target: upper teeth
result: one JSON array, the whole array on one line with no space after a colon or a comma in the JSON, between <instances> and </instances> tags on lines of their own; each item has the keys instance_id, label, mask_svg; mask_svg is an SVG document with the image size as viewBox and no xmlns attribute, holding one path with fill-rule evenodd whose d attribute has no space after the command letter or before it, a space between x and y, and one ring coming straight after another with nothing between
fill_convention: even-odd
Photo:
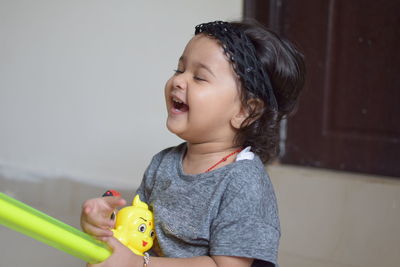
<instances>
[{"instance_id":1,"label":"upper teeth","mask_svg":"<svg viewBox=\"0 0 400 267\"><path fill-rule=\"evenodd\" d=\"M172 100L175 102L182 104L184 102L179 99L174 97Z\"/></svg>"}]
</instances>

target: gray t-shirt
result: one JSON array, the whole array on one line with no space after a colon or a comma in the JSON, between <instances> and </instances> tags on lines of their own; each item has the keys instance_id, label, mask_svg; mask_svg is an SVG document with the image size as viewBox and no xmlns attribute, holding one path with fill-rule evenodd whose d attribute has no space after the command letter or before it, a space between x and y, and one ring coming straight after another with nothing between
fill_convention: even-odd
<instances>
[{"instance_id":1,"label":"gray t-shirt","mask_svg":"<svg viewBox=\"0 0 400 267\"><path fill-rule=\"evenodd\" d=\"M164 150L154 156L144 175L143 181L137 192L142 200L148 203L154 212L156 234L159 248L152 251L159 256L176 257L189 257L209 255L237 256L258 259L257 266L262 266L262 260L276 264L280 234L280 227L276 199L271 182L260 159L257 155L253 160L243 160L235 162L209 172L193 175L184 174L182 166L182 159L186 149L186 143Z\"/></svg>"}]
</instances>

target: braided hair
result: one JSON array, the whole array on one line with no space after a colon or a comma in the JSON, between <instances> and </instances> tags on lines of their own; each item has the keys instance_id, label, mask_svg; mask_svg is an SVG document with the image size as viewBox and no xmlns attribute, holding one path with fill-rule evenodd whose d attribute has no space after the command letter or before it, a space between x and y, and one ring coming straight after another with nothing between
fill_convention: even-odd
<instances>
[{"instance_id":1,"label":"braided hair","mask_svg":"<svg viewBox=\"0 0 400 267\"><path fill-rule=\"evenodd\" d=\"M258 154L264 163L268 162L275 157L278 151L279 137L279 127L281 119L291 113L295 107L301 90L304 84L305 68L303 56L290 42L280 37L273 32L254 22L230 22L216 21L202 24L196 26L195 34L205 34L219 42L239 79L241 83L241 101L243 106L249 114L242 124L236 135L235 144L242 147L251 146L253 151Z\"/></svg>"}]
</instances>

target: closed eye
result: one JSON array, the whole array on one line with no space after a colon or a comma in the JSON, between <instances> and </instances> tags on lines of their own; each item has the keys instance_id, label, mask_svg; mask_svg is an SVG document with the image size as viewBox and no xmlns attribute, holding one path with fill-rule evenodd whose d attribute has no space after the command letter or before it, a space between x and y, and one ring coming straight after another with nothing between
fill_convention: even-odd
<instances>
[{"instance_id":1,"label":"closed eye","mask_svg":"<svg viewBox=\"0 0 400 267\"><path fill-rule=\"evenodd\" d=\"M199 81L207 81L207 80L198 76L194 76L193 79ZM175 74L175 75L184 73L184 71L177 69L174 70Z\"/></svg>"},{"instance_id":2,"label":"closed eye","mask_svg":"<svg viewBox=\"0 0 400 267\"><path fill-rule=\"evenodd\" d=\"M174 70L175 74L182 74L184 71L177 69Z\"/></svg>"},{"instance_id":3,"label":"closed eye","mask_svg":"<svg viewBox=\"0 0 400 267\"><path fill-rule=\"evenodd\" d=\"M197 76L194 76L194 79L200 81L208 81L205 79L201 78Z\"/></svg>"}]
</instances>

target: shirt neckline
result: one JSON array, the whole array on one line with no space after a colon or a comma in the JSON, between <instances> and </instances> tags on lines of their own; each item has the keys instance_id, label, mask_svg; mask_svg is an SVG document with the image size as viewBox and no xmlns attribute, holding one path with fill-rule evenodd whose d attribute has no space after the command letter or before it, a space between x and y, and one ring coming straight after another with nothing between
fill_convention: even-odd
<instances>
[{"instance_id":1,"label":"shirt neckline","mask_svg":"<svg viewBox=\"0 0 400 267\"><path fill-rule=\"evenodd\" d=\"M177 167L179 175L185 179L189 180L193 180L195 179L211 177L211 176L218 175L218 173L227 171L227 170L231 169L238 164L244 160L236 160L233 162L229 164L216 169L212 170L208 172L204 172L196 174L188 174L184 172L183 167L183 157L187 148L187 146L186 142L185 142L178 146L179 149L177 155Z\"/></svg>"}]
</instances>

